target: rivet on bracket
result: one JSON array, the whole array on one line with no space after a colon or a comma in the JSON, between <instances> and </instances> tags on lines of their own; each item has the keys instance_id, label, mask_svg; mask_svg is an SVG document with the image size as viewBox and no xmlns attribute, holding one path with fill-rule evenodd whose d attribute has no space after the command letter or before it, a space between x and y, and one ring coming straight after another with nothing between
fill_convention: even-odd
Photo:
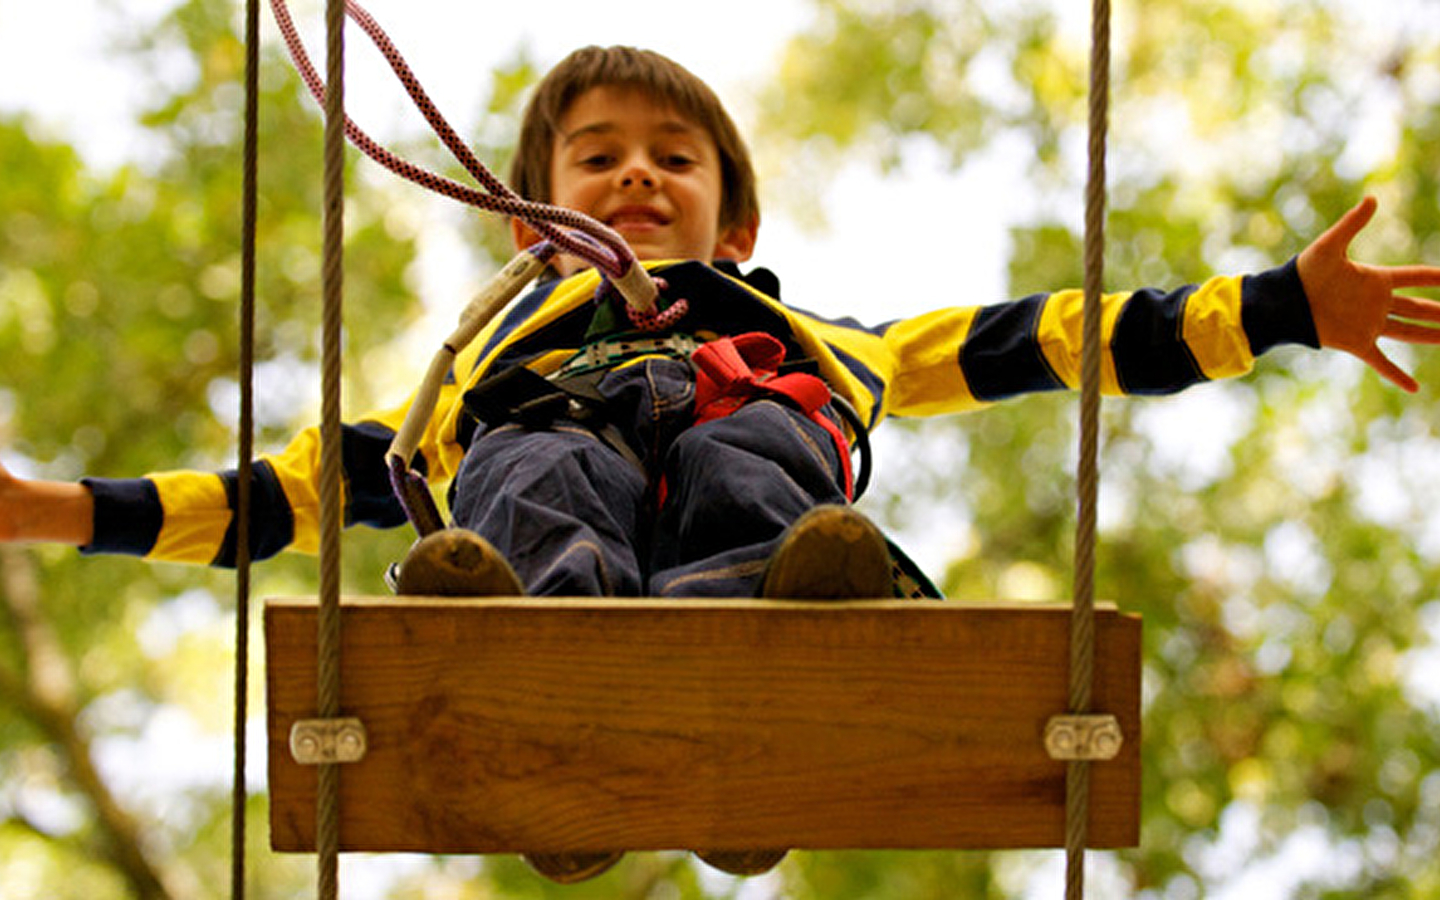
<instances>
[{"instance_id":1,"label":"rivet on bracket","mask_svg":"<svg viewBox=\"0 0 1440 900\"><path fill-rule=\"evenodd\" d=\"M1123 744L1123 737L1117 718L1112 715L1065 715L1052 717L1047 724L1044 737L1046 751L1053 760L1078 760L1101 761L1113 759L1118 755Z\"/></svg>"},{"instance_id":2,"label":"rivet on bracket","mask_svg":"<svg viewBox=\"0 0 1440 900\"><path fill-rule=\"evenodd\" d=\"M295 761L302 765L316 765L357 762L365 756L367 749L367 737L364 725L359 718L297 720L293 725L290 734L290 750Z\"/></svg>"}]
</instances>

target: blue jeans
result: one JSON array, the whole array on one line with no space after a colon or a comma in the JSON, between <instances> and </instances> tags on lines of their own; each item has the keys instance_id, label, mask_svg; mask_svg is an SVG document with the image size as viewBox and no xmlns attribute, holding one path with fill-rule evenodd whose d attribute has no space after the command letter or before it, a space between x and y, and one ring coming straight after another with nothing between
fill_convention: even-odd
<instances>
[{"instance_id":1,"label":"blue jeans","mask_svg":"<svg viewBox=\"0 0 1440 900\"><path fill-rule=\"evenodd\" d=\"M657 357L609 372L599 385L610 419L635 459L613 449L582 424L562 419L541 431L510 423L480 433L473 441L458 476L452 506L455 524L484 536L511 562L532 596L754 596L767 561L788 525L814 505L846 502L839 452L827 431L798 411L773 400L757 400L724 418L693 426L694 379L688 363Z\"/></svg>"}]
</instances>

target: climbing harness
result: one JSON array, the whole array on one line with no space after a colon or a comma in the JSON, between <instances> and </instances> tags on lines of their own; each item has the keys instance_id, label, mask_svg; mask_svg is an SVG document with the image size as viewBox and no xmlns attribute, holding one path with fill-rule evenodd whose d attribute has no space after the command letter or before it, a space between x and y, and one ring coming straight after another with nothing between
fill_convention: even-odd
<instances>
[{"instance_id":1,"label":"climbing harness","mask_svg":"<svg viewBox=\"0 0 1440 900\"><path fill-rule=\"evenodd\" d=\"M673 333L657 337L647 337L635 335L624 335L592 341L578 351L555 372L554 378L561 379L603 369L608 369L620 363L643 356L661 355L679 359L687 358L703 344L690 334Z\"/></svg>"},{"instance_id":2,"label":"climbing harness","mask_svg":"<svg viewBox=\"0 0 1440 900\"><path fill-rule=\"evenodd\" d=\"M608 370L598 369L562 378L541 376L524 366L514 366L483 380L465 394L463 400L466 411L492 429L513 426L531 429L547 429L564 420L583 426L644 475L645 465L625 440L608 415L607 403L598 386Z\"/></svg>"},{"instance_id":3,"label":"climbing harness","mask_svg":"<svg viewBox=\"0 0 1440 900\"><path fill-rule=\"evenodd\" d=\"M850 461L850 447L842 431L822 410L831 403L832 393L827 384L817 376L802 372L779 373L785 354L785 347L779 340L762 331L709 341L691 355L696 371L695 422L699 424L727 416L756 398L777 398L786 400L826 431L834 442L842 469L846 499L855 500L855 483Z\"/></svg>"},{"instance_id":4,"label":"climbing harness","mask_svg":"<svg viewBox=\"0 0 1440 900\"><path fill-rule=\"evenodd\" d=\"M644 465L607 417L607 401L598 388L603 377L617 365L648 356L688 361L696 377L694 424L701 424L730 414L754 399L773 399L789 404L824 429L833 441L840 459L846 495L852 502L862 494L870 474L868 433L852 406L813 373L798 371L781 372L786 350L783 344L772 336L759 332L704 341L679 333L653 337L631 334L599 339L586 344L549 376L542 376L524 364L515 364L482 379L463 396L464 410L491 430L513 424L532 429L546 428L563 419L582 424L644 474ZM422 537L443 526L427 491L401 500L419 507L411 519ZM861 461L860 477L852 473L850 441L823 409L831 410L852 430ZM662 503L665 494L662 481L656 500Z\"/></svg>"}]
</instances>

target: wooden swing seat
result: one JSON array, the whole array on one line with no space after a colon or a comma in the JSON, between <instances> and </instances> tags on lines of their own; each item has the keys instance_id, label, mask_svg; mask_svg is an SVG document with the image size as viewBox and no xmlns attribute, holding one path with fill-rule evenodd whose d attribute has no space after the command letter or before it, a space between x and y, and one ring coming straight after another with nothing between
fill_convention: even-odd
<instances>
[{"instance_id":1,"label":"wooden swing seat","mask_svg":"<svg viewBox=\"0 0 1440 900\"><path fill-rule=\"evenodd\" d=\"M363 759L340 767L341 850L441 853L552 852L704 848L1020 848L1064 846L1065 763L1050 759L1042 742L1047 719L1066 710L1070 607L1058 604L885 601L814 602L515 598L355 598L342 601L342 714L363 720L369 749ZM265 604L271 845L280 852L315 850L317 769L294 762L288 742L293 723L313 717L316 700L316 601L281 599ZM1125 743L1116 759L1091 765L1090 846L1110 849L1139 843L1141 620L1103 604L1096 609L1095 710L1118 717Z\"/></svg>"}]
</instances>

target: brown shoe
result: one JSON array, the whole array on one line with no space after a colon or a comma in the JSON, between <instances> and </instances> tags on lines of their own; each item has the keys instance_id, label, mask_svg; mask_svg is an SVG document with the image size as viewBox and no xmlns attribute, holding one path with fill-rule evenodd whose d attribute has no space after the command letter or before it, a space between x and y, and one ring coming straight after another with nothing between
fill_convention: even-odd
<instances>
[{"instance_id":1,"label":"brown shoe","mask_svg":"<svg viewBox=\"0 0 1440 900\"><path fill-rule=\"evenodd\" d=\"M775 599L889 599L894 597L891 559L887 544L879 529L852 507L839 505L822 505L809 510L792 524L769 561L762 582L759 596Z\"/></svg>"},{"instance_id":2,"label":"brown shoe","mask_svg":"<svg viewBox=\"0 0 1440 900\"><path fill-rule=\"evenodd\" d=\"M572 884L598 876L613 867L624 855L619 852L524 854L523 858L533 870L550 880L560 884Z\"/></svg>"},{"instance_id":3,"label":"brown shoe","mask_svg":"<svg viewBox=\"0 0 1440 900\"><path fill-rule=\"evenodd\" d=\"M415 596L521 596L524 590L519 578L509 564L494 547L475 533L462 529L447 529L425 536L412 547L400 567L395 586L397 594Z\"/></svg>"},{"instance_id":4,"label":"brown shoe","mask_svg":"<svg viewBox=\"0 0 1440 900\"><path fill-rule=\"evenodd\" d=\"M870 599L891 598L894 594L889 550L883 535L869 520L849 506L823 505L806 512L789 527L768 563L760 589L760 596L773 599ZM714 868L740 877L766 873L780 863L789 851L783 849L694 851L696 856Z\"/></svg>"},{"instance_id":5,"label":"brown shoe","mask_svg":"<svg viewBox=\"0 0 1440 900\"><path fill-rule=\"evenodd\" d=\"M695 856L714 868L732 875L741 876L750 876L759 875L769 871L779 864L787 854L788 850L750 850L746 851L694 851Z\"/></svg>"},{"instance_id":6,"label":"brown shoe","mask_svg":"<svg viewBox=\"0 0 1440 900\"><path fill-rule=\"evenodd\" d=\"M400 566L395 588L399 595L469 597L494 596L520 596L524 594L523 585L511 566L493 546L473 532L461 529L448 529L427 535L413 546ZM571 884L597 876L612 867L624 855L619 852L585 853L523 854L523 858L536 872L557 883Z\"/></svg>"}]
</instances>

